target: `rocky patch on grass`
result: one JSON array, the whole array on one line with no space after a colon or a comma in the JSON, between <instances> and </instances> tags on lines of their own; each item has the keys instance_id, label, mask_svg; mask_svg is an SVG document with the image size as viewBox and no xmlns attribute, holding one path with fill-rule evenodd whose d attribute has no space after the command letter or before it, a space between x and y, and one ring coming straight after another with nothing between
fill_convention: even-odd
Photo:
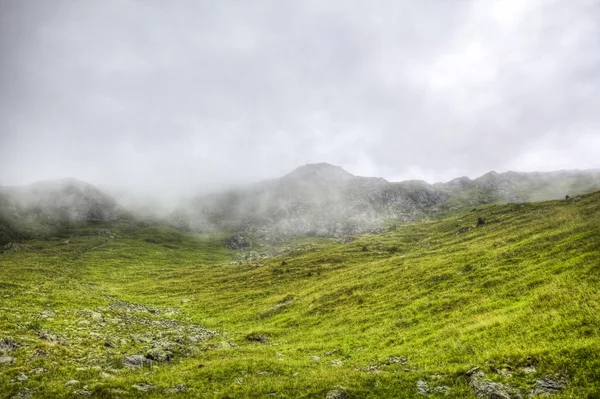
<instances>
[{"instance_id":1,"label":"rocky patch on grass","mask_svg":"<svg viewBox=\"0 0 600 399\"><path fill-rule=\"evenodd\" d=\"M542 395L555 394L562 390L566 384L562 379L546 377L546 378L536 381L536 385L532 390L530 394L531 397Z\"/></svg>"},{"instance_id":2,"label":"rocky patch on grass","mask_svg":"<svg viewBox=\"0 0 600 399\"><path fill-rule=\"evenodd\" d=\"M326 393L325 399L349 399L350 397L347 392L343 389L341 388L334 388Z\"/></svg>"},{"instance_id":3,"label":"rocky patch on grass","mask_svg":"<svg viewBox=\"0 0 600 399\"><path fill-rule=\"evenodd\" d=\"M11 337L9 336L4 338L0 339L0 352L8 352L16 349L21 345L16 341Z\"/></svg>"},{"instance_id":4,"label":"rocky patch on grass","mask_svg":"<svg viewBox=\"0 0 600 399\"><path fill-rule=\"evenodd\" d=\"M18 252L23 250L27 247L26 246L18 243L11 242L3 246L3 252L7 254L9 253Z\"/></svg>"},{"instance_id":5,"label":"rocky patch on grass","mask_svg":"<svg viewBox=\"0 0 600 399\"><path fill-rule=\"evenodd\" d=\"M449 387L445 385L435 385L424 380L417 380L417 392L422 395L439 394L444 394L450 391Z\"/></svg>"},{"instance_id":6,"label":"rocky patch on grass","mask_svg":"<svg viewBox=\"0 0 600 399\"><path fill-rule=\"evenodd\" d=\"M467 373L469 380L469 385L475 394L480 399L522 399L521 393L515 388L509 385L491 381L492 380L485 379L485 374L477 368L472 368Z\"/></svg>"}]
</instances>

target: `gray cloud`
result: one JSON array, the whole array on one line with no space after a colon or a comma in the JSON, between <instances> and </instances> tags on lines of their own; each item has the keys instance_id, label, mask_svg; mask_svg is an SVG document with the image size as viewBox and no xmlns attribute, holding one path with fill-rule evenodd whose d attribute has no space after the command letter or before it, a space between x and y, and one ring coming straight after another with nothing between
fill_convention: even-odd
<instances>
[{"instance_id":1,"label":"gray cloud","mask_svg":"<svg viewBox=\"0 0 600 399\"><path fill-rule=\"evenodd\" d=\"M431 181L446 180L459 175L475 176L490 170L540 170L600 167L600 123L600 3L592 0L386 1L205 1L61 1L11 0L0 3L0 184L21 184L36 180L71 176L99 184L163 193L276 177L303 163L323 161L341 165L352 173L398 179L421 178Z\"/></svg>"}]
</instances>

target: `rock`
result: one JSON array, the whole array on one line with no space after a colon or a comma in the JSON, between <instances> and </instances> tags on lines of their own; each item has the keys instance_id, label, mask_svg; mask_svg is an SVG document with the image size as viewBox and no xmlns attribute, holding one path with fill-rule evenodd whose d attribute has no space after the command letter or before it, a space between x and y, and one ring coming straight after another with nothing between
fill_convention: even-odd
<instances>
[{"instance_id":1,"label":"rock","mask_svg":"<svg viewBox=\"0 0 600 399\"><path fill-rule=\"evenodd\" d=\"M82 387L84 388L74 391L74 395L82 397L89 397L93 394L92 393L87 386Z\"/></svg>"},{"instance_id":2,"label":"rock","mask_svg":"<svg viewBox=\"0 0 600 399\"><path fill-rule=\"evenodd\" d=\"M317 362L320 361L321 358L318 356L311 356L310 359Z\"/></svg>"},{"instance_id":3,"label":"rock","mask_svg":"<svg viewBox=\"0 0 600 399\"><path fill-rule=\"evenodd\" d=\"M536 381L536 384L534 388L531 392L530 396L534 396L546 394L555 394L559 392L563 387L563 383L557 380L549 378L544 378L544 379Z\"/></svg>"},{"instance_id":4,"label":"rock","mask_svg":"<svg viewBox=\"0 0 600 399\"><path fill-rule=\"evenodd\" d=\"M21 251L24 247L23 245L16 243L10 242L4 246L4 252L7 253L17 252Z\"/></svg>"},{"instance_id":5,"label":"rock","mask_svg":"<svg viewBox=\"0 0 600 399\"><path fill-rule=\"evenodd\" d=\"M335 388L327 392L325 399L349 399L349 396L347 392L343 389L339 388Z\"/></svg>"},{"instance_id":6,"label":"rock","mask_svg":"<svg viewBox=\"0 0 600 399\"><path fill-rule=\"evenodd\" d=\"M34 374L42 374L48 371L47 369L43 368L36 368L30 371Z\"/></svg>"},{"instance_id":7,"label":"rock","mask_svg":"<svg viewBox=\"0 0 600 399\"><path fill-rule=\"evenodd\" d=\"M395 356L389 356L386 360L386 362L384 362L388 365L397 364L406 364L407 360L406 358Z\"/></svg>"},{"instance_id":8,"label":"rock","mask_svg":"<svg viewBox=\"0 0 600 399\"><path fill-rule=\"evenodd\" d=\"M79 384L79 381L77 380L70 380L65 383L65 387L71 387Z\"/></svg>"},{"instance_id":9,"label":"rock","mask_svg":"<svg viewBox=\"0 0 600 399\"><path fill-rule=\"evenodd\" d=\"M264 336L266 335L254 334L250 334L246 336L246 340L248 341L255 342L263 343L264 344L268 342L268 337Z\"/></svg>"},{"instance_id":10,"label":"rock","mask_svg":"<svg viewBox=\"0 0 600 399\"><path fill-rule=\"evenodd\" d=\"M427 395L437 393L443 394L448 392L450 389L449 387L444 385L434 386L430 386L426 381L422 380L418 380L417 383L417 390L419 394L423 395Z\"/></svg>"},{"instance_id":11,"label":"rock","mask_svg":"<svg viewBox=\"0 0 600 399\"><path fill-rule=\"evenodd\" d=\"M167 389L166 391L170 393L180 393L188 391L188 386L184 384L179 384L175 386Z\"/></svg>"},{"instance_id":12,"label":"rock","mask_svg":"<svg viewBox=\"0 0 600 399\"><path fill-rule=\"evenodd\" d=\"M230 249L237 250L243 250L247 249L252 248L252 244L250 240L246 237L240 234L235 234L227 239L225 242L225 246Z\"/></svg>"},{"instance_id":13,"label":"rock","mask_svg":"<svg viewBox=\"0 0 600 399\"><path fill-rule=\"evenodd\" d=\"M469 370L470 374L469 385L479 399L521 399L522 397L518 390L508 385L487 380L484 379L484 372L473 370L476 368Z\"/></svg>"},{"instance_id":14,"label":"rock","mask_svg":"<svg viewBox=\"0 0 600 399\"><path fill-rule=\"evenodd\" d=\"M22 382L24 382L28 380L28 378L26 374L22 373L20 373L17 377L17 381Z\"/></svg>"},{"instance_id":15,"label":"rock","mask_svg":"<svg viewBox=\"0 0 600 399\"><path fill-rule=\"evenodd\" d=\"M27 399L31 398L31 394L29 390L27 389L24 390L19 392L10 399Z\"/></svg>"},{"instance_id":16,"label":"rock","mask_svg":"<svg viewBox=\"0 0 600 399\"><path fill-rule=\"evenodd\" d=\"M0 356L0 364L11 364L15 363L16 359L14 357L6 356Z\"/></svg>"},{"instance_id":17,"label":"rock","mask_svg":"<svg viewBox=\"0 0 600 399\"><path fill-rule=\"evenodd\" d=\"M141 392L147 392L155 388L155 386L150 384L144 383L138 383L131 386Z\"/></svg>"},{"instance_id":18,"label":"rock","mask_svg":"<svg viewBox=\"0 0 600 399\"><path fill-rule=\"evenodd\" d=\"M527 366L529 367L524 367L522 370L523 373L527 375L536 373L537 371L537 369L533 366Z\"/></svg>"},{"instance_id":19,"label":"rock","mask_svg":"<svg viewBox=\"0 0 600 399\"><path fill-rule=\"evenodd\" d=\"M428 395L429 393L429 388L428 384L424 381L422 380L418 380L417 383L417 389L418 393L424 395Z\"/></svg>"},{"instance_id":20,"label":"rock","mask_svg":"<svg viewBox=\"0 0 600 399\"><path fill-rule=\"evenodd\" d=\"M158 362L165 362L171 360L173 357L173 353L170 351L166 349L159 347L151 349L151 350L147 353L145 357L150 360L152 360Z\"/></svg>"},{"instance_id":21,"label":"rock","mask_svg":"<svg viewBox=\"0 0 600 399\"><path fill-rule=\"evenodd\" d=\"M15 349L19 347L20 345L11 337L10 336L0 339L0 351L10 351Z\"/></svg>"},{"instance_id":22,"label":"rock","mask_svg":"<svg viewBox=\"0 0 600 399\"><path fill-rule=\"evenodd\" d=\"M47 330L39 330L37 336L41 339L45 340L49 342L58 343L62 345L66 343L64 339L57 334Z\"/></svg>"},{"instance_id":23,"label":"rock","mask_svg":"<svg viewBox=\"0 0 600 399\"><path fill-rule=\"evenodd\" d=\"M142 367L144 365L148 362L148 360L145 356L141 355L128 355L130 356L126 356L123 360L125 367L136 368Z\"/></svg>"},{"instance_id":24,"label":"rock","mask_svg":"<svg viewBox=\"0 0 600 399\"><path fill-rule=\"evenodd\" d=\"M50 310L44 310L44 311L40 313L40 317L43 318L47 318L54 317L56 313Z\"/></svg>"}]
</instances>

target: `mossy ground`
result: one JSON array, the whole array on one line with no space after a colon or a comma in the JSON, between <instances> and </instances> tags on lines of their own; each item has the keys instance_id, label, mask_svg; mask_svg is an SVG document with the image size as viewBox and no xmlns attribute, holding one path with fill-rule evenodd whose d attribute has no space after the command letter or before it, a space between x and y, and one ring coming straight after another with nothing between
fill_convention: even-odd
<instances>
[{"instance_id":1,"label":"mossy ground","mask_svg":"<svg viewBox=\"0 0 600 399\"><path fill-rule=\"evenodd\" d=\"M312 239L288 243L280 255L257 261L236 261L240 255L223 247L224 235L192 235L161 226L142 227L121 223L71 230L61 237L24 241L22 251L0 254L0 338L11 336L21 346L3 352L16 361L0 365L0 398L27 392L33 397L68 398L77 394L95 397L194 397L227 398L276 397L324 397L328 390L341 385L351 397L418 398L417 381L422 380L433 386L446 385L450 390L429 397L474 398L465 374L470 367L479 366L489 378L529 392L538 379L550 376L566 382L556 398L600 398L600 192L568 201L485 206L439 221L400 225L383 234L362 236L349 243ZM131 370L124 365L123 356L146 353L157 341L178 342L170 360ZM192 339L199 325L218 334L198 341ZM266 343L245 339L251 334L267 337ZM134 384L150 384L154 388L142 393ZM476 227L478 216L486 220L485 226ZM185 383L187 391L174 388ZM66 387L68 380L80 381Z\"/></svg>"}]
</instances>

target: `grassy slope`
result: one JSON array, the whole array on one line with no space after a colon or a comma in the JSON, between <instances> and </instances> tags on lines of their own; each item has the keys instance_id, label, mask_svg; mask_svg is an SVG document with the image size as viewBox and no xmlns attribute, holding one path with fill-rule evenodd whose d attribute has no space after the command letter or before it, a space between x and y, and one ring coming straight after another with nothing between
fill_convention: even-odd
<instances>
[{"instance_id":1,"label":"grassy slope","mask_svg":"<svg viewBox=\"0 0 600 399\"><path fill-rule=\"evenodd\" d=\"M86 385L96 397L165 397L167 388L184 382L191 390L176 397L321 397L334 386L342 386L354 397L418 397L416 383L420 379L452 388L445 397L473 398L464 371L477 364L492 378L528 390L540 377L558 375L570 382L558 398L600 398L600 192L576 200L480 207L468 213L440 221L401 226L382 235L364 236L346 245L327 241L308 241L284 255L266 260L231 264L235 254L221 247L223 236L196 236L161 227L135 228L125 225L108 226L117 237L93 234L58 240L30 241L24 251L0 255L0 337L11 335L23 345L9 354L18 360L14 365L0 365L0 397L10 397L27 388L38 397L72 397L74 390ZM152 345L143 338L152 335L145 320L171 320L182 326L199 324L221 333L212 339L192 346L169 362L140 370L122 369L121 356L144 352ZM120 299L161 309L178 308L179 314L138 314L125 326L86 319L87 309L118 316L106 306ZM68 346L40 340L38 332L45 329L63 335ZM245 341L250 332L269 336L267 344ZM138 393L131 385L142 382L157 386L147 393ZM407 357L407 364L384 365L387 356ZM538 373L525 376L521 367L534 363ZM510 378L493 371L512 367ZM49 318L39 317L45 308L57 313ZM479 215L487 221L484 227L474 228ZM82 382L76 387L63 386L71 378ZM22 371L30 378L24 382L14 381ZM44 367L49 371L35 375L31 369ZM113 349L103 346L106 339L117 343ZM159 239L161 243L148 243L146 238ZM379 364L378 371L364 369Z\"/></svg>"}]
</instances>

